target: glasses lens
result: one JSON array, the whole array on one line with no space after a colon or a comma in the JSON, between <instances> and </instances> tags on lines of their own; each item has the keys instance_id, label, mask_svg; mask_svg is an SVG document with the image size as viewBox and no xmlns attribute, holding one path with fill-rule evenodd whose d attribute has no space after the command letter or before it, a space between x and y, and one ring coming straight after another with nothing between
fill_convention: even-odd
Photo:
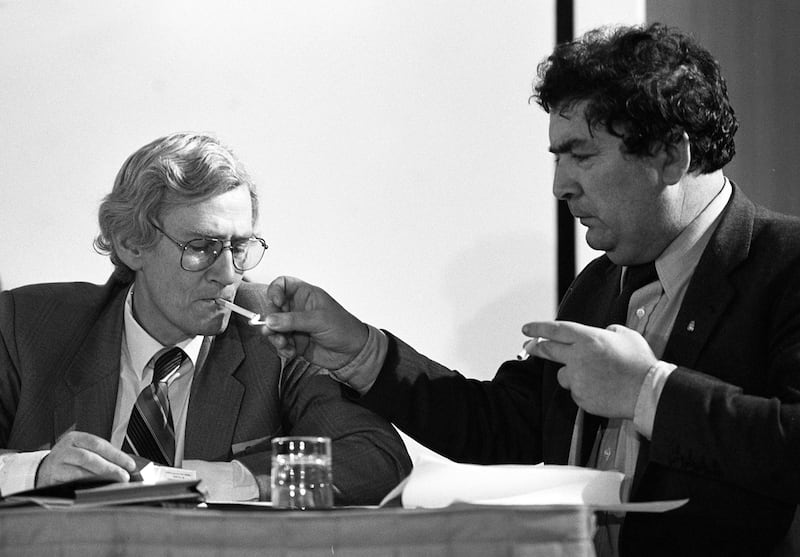
<instances>
[{"instance_id":1,"label":"glasses lens","mask_svg":"<svg viewBox=\"0 0 800 557\"><path fill-rule=\"evenodd\" d=\"M183 251L181 263L184 269L190 271L195 271L202 270L212 265L221 251L223 246L221 240L205 239L195 239L186 243Z\"/></svg>"},{"instance_id":2,"label":"glasses lens","mask_svg":"<svg viewBox=\"0 0 800 557\"><path fill-rule=\"evenodd\" d=\"M251 238L243 242L239 242L231 246L231 251L233 255L234 266L239 270L246 271L251 269L258 265L262 258L267 247L263 240L259 238Z\"/></svg>"}]
</instances>

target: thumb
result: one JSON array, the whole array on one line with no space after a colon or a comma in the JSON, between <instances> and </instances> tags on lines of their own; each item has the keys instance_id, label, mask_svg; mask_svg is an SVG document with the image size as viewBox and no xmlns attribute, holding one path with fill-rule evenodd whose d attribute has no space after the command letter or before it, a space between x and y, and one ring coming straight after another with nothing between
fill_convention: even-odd
<instances>
[{"instance_id":1,"label":"thumb","mask_svg":"<svg viewBox=\"0 0 800 557\"><path fill-rule=\"evenodd\" d=\"M291 302L299 302L295 299L302 294L308 295L308 292L314 288L300 279L289 276L279 276L270 283L267 289L267 297L270 302L278 308L289 309Z\"/></svg>"},{"instance_id":2,"label":"thumb","mask_svg":"<svg viewBox=\"0 0 800 557\"><path fill-rule=\"evenodd\" d=\"M270 303L278 309L283 306L289 294L287 292L287 279L290 277L283 276L279 276L270 283L267 289L267 297Z\"/></svg>"}]
</instances>

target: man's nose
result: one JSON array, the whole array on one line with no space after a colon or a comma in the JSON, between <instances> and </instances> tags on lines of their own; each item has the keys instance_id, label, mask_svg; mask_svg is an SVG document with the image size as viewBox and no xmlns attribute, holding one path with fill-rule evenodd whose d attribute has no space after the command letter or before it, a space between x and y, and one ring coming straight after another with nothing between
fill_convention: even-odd
<instances>
[{"instance_id":1,"label":"man's nose","mask_svg":"<svg viewBox=\"0 0 800 557\"><path fill-rule=\"evenodd\" d=\"M566 201L578 195L581 190L579 183L568 169L563 165L557 163L554 175L553 184L553 194L557 199Z\"/></svg>"},{"instance_id":2,"label":"man's nose","mask_svg":"<svg viewBox=\"0 0 800 557\"><path fill-rule=\"evenodd\" d=\"M239 274L233 264L233 254L230 246L224 246L217 258L209 268L207 274L211 279L224 284L231 284L235 282L238 274Z\"/></svg>"}]
</instances>

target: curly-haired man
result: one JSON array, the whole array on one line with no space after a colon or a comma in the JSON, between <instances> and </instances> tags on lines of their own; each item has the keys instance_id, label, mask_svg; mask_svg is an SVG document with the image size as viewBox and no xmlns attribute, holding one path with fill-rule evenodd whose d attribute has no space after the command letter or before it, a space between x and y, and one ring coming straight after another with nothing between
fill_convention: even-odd
<instances>
[{"instance_id":1,"label":"curly-haired man","mask_svg":"<svg viewBox=\"0 0 800 557\"><path fill-rule=\"evenodd\" d=\"M553 190L585 227L588 244L606 253L582 270L560 304L557 321L527 323L522 331L537 341L527 343L528 360L505 362L492 381L471 380L420 355L397 338L364 325L316 287L285 277L272 283L271 296L291 311L270 316L273 343L285 354L298 352L330 368L348 364L332 372L361 393L360 403L379 412L426 445L454 459L473 463L567 463L623 471L625 497L632 501L689 499L681 508L665 513L603 516L596 540L599 555L766 555L788 531L800 491L800 220L755 207L721 169L733 157L737 125L716 60L701 46L678 30L656 25L595 31L558 47L540 66L534 98L550 114L550 148L556 160Z\"/></svg>"}]
</instances>

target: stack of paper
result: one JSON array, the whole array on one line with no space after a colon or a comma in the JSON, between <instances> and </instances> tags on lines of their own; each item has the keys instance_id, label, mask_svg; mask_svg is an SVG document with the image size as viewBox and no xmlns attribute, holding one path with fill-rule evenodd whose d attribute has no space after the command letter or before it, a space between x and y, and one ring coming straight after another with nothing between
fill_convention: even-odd
<instances>
[{"instance_id":1,"label":"stack of paper","mask_svg":"<svg viewBox=\"0 0 800 557\"><path fill-rule=\"evenodd\" d=\"M621 473L570 466L544 465L493 465L487 466L456 463L445 459L423 459L416 464L411 474L384 499L384 504L400 495L404 508L440 508L456 503L499 505L585 505L604 510L652 512L661 512L682 506L687 500L640 503L623 503L620 499L620 490L624 477Z\"/></svg>"}]
</instances>

